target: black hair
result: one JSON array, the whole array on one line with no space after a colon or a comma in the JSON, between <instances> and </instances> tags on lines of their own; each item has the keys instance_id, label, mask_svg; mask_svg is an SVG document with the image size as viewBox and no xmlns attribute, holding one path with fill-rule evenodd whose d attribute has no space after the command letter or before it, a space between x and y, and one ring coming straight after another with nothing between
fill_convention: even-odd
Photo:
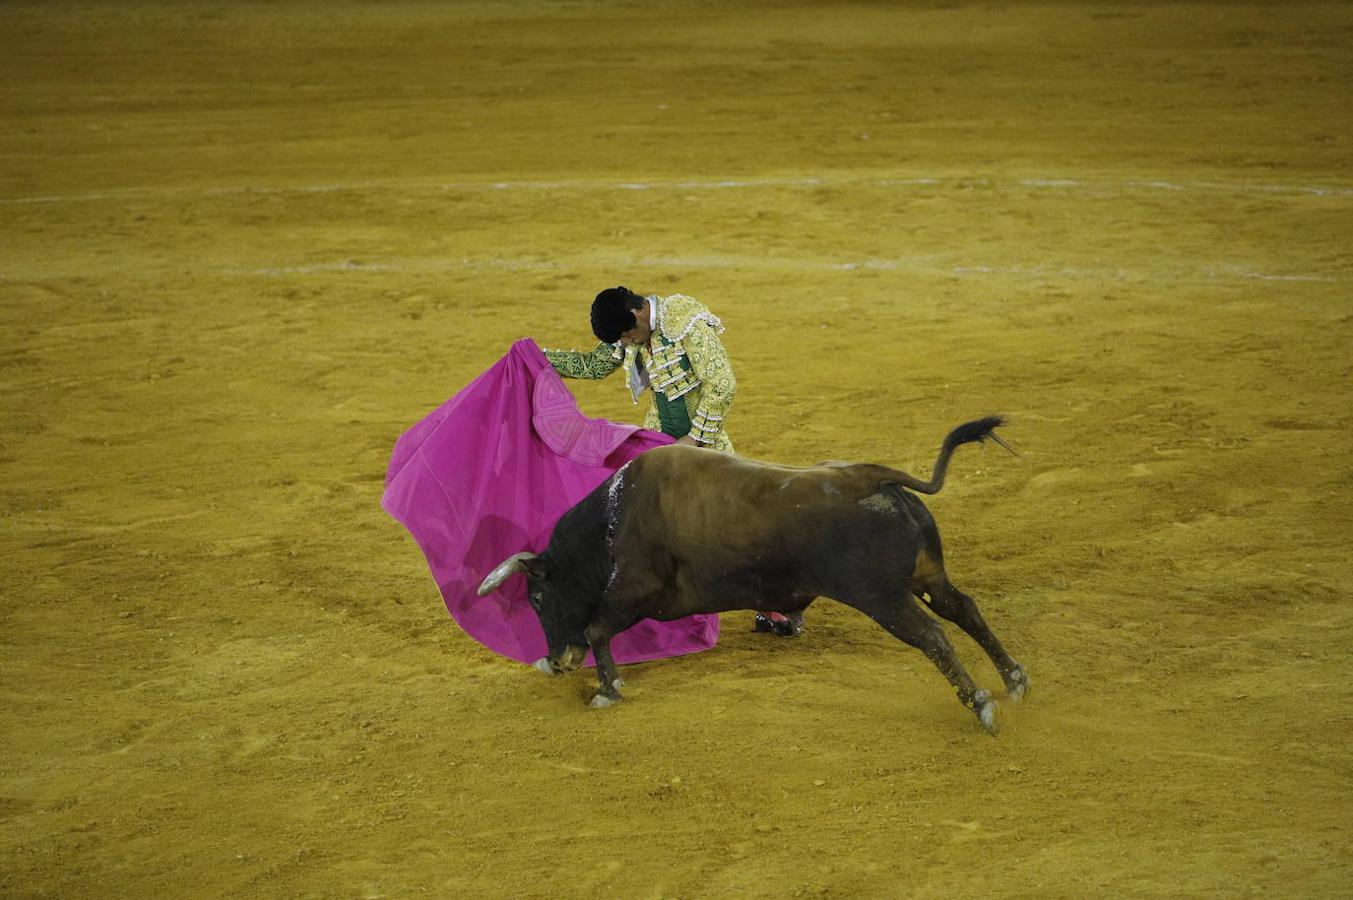
<instances>
[{"instance_id":1,"label":"black hair","mask_svg":"<svg viewBox=\"0 0 1353 900\"><path fill-rule=\"evenodd\" d=\"M591 309L591 323L594 334L601 341L613 344L617 342L622 334L634 328L637 323L635 311L644 308L645 298L631 291L626 287L620 286L604 290L595 296Z\"/></svg>"}]
</instances>

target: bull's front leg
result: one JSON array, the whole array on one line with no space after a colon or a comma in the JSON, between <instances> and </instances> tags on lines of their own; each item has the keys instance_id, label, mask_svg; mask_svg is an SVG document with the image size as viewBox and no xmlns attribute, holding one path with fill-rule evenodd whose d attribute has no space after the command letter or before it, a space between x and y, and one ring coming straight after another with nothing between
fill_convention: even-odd
<instances>
[{"instance_id":1,"label":"bull's front leg","mask_svg":"<svg viewBox=\"0 0 1353 900\"><path fill-rule=\"evenodd\" d=\"M585 629L584 634L594 655L599 681L599 689L590 702L592 708L603 708L613 705L622 699L618 689L624 686L610 651L610 642L617 631L600 622L594 622Z\"/></svg>"}]
</instances>

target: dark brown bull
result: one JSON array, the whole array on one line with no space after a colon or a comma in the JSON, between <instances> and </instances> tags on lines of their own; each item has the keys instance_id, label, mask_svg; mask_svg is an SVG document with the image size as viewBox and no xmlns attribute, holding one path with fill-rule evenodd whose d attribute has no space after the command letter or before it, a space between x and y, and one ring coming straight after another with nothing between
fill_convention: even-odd
<instances>
[{"instance_id":1,"label":"dark brown bull","mask_svg":"<svg viewBox=\"0 0 1353 900\"><path fill-rule=\"evenodd\" d=\"M1000 672L1012 700L1022 697L1030 680L986 625L972 598L952 586L945 572L939 534L929 510L910 490L933 495L941 489L949 460L957 445L993 438L1002 418L992 417L960 425L946 437L929 483L883 465L830 463L814 467L788 467L687 446L658 447L627 464L560 519L544 554L518 553L495 568L478 590L485 596L515 572L527 573L530 602L540 618L550 650L536 667L553 675L579 666L590 647L596 659L600 688L591 705L604 707L620 700L622 683L608 645L614 636L644 618L660 620L740 609L800 614L817 596L827 596L862 611L903 641L923 651L956 688L959 697L989 731L995 731L995 705L988 691L978 689L957 659L943 628L912 599L922 598L934 613L955 623L981 645Z\"/></svg>"}]
</instances>

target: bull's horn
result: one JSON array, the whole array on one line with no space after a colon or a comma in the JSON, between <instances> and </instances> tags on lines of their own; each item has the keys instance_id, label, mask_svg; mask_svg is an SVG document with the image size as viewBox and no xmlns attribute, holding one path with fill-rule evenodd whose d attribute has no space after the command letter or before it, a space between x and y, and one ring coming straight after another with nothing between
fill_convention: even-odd
<instances>
[{"instance_id":1,"label":"bull's horn","mask_svg":"<svg viewBox=\"0 0 1353 900\"><path fill-rule=\"evenodd\" d=\"M537 558L537 554L528 551L524 551L515 554L495 567L478 588L478 596L483 597L496 589L511 575L527 571L525 561Z\"/></svg>"}]
</instances>

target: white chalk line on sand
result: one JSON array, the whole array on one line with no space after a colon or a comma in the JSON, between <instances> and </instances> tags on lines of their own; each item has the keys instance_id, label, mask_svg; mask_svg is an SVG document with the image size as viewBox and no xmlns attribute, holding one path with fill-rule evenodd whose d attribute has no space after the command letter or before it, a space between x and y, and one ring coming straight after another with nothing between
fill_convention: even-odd
<instances>
[{"instance_id":1,"label":"white chalk line on sand","mask_svg":"<svg viewBox=\"0 0 1353 900\"><path fill-rule=\"evenodd\" d=\"M1003 179L955 176L885 177L826 176L822 177L628 181L599 179L494 181L426 184L387 182L364 182L294 186L188 187L145 188L69 194L0 198L0 204L45 204L143 199L164 196L183 196L200 198L263 195L296 195L353 192L438 193L520 191L699 191L812 188L914 188L999 189L1014 186L1028 189L1095 192L1118 191L1214 192L1242 195L1353 197L1353 187L1326 185L1295 185L1198 181L1072 179L1055 177Z\"/></svg>"},{"instance_id":2,"label":"white chalk line on sand","mask_svg":"<svg viewBox=\"0 0 1353 900\"><path fill-rule=\"evenodd\" d=\"M773 257L709 256L705 257L657 257L611 258L564 263L540 260L517 260L501 258L469 258L396 263L369 263L350 261L256 268L233 268L222 270L224 275L264 277L338 273L403 273L418 274L479 271L558 272L575 271L581 268L636 269L735 269L810 272L835 272L874 271L902 272L964 278L1009 277L1029 279L1085 279L1131 281L1173 281L1190 280L1239 281L1254 280L1278 282L1333 284L1346 282L1341 277L1313 274L1270 274L1236 266L1168 270L1000 265L942 265L907 259L867 259L856 261L837 261Z\"/></svg>"}]
</instances>

